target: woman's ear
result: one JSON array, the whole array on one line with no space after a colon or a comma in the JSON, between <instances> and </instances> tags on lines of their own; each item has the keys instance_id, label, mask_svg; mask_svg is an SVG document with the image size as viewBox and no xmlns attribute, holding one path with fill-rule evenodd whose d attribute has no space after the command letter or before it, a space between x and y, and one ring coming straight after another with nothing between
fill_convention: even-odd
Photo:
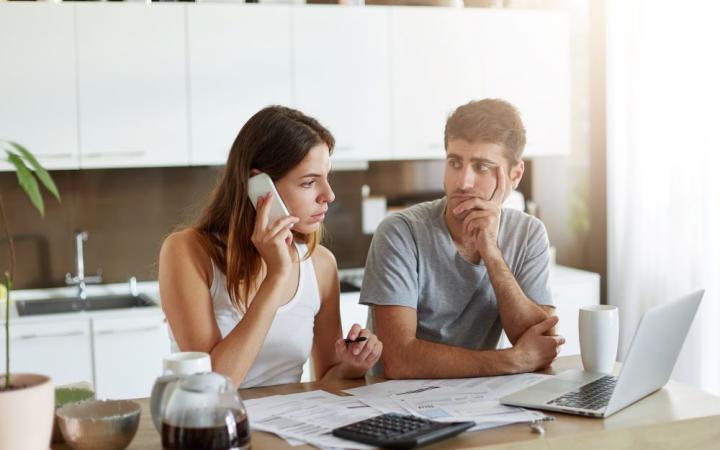
<instances>
[{"instance_id":1,"label":"woman's ear","mask_svg":"<svg viewBox=\"0 0 720 450\"><path fill-rule=\"evenodd\" d=\"M257 169L251 169L250 173L250 177L252 177L261 173L261 171Z\"/></svg>"}]
</instances>

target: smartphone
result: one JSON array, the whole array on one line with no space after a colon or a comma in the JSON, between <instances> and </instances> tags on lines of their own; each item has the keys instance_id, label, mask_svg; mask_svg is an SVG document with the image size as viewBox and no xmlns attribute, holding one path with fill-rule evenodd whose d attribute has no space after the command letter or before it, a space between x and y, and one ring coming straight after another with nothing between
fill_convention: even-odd
<instances>
[{"instance_id":1,"label":"smartphone","mask_svg":"<svg viewBox=\"0 0 720 450\"><path fill-rule=\"evenodd\" d=\"M250 178L248 185L248 195L253 206L257 211L257 201L258 197L265 196L270 192L273 192L271 207L269 215L269 223L270 225L279 219L290 215L274 185L270 177L266 173L261 173Z\"/></svg>"}]
</instances>

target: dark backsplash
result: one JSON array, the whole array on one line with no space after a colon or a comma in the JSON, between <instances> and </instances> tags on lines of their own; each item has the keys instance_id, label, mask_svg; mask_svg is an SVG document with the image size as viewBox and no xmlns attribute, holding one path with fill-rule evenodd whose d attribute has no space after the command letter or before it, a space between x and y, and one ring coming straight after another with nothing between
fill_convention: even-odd
<instances>
[{"instance_id":1,"label":"dark backsplash","mask_svg":"<svg viewBox=\"0 0 720 450\"><path fill-rule=\"evenodd\" d=\"M17 269L15 287L19 289L63 286L66 273L76 274L74 232L79 229L87 230L89 237L85 245L85 273L90 275L101 269L105 283L123 282L133 275L140 281L157 279L157 258L162 240L179 225L192 223L204 205L222 169L215 167L179 168L161 168L53 171L52 175L62 195L62 203L58 204L53 198L45 195L46 215L42 220L19 187L14 173L0 173L0 188L17 247ZM442 188L442 162L406 162L371 163L367 171L336 171L331 176L331 182L337 196L327 216L325 244L334 252L341 268L363 267L371 236L362 234L361 209L361 185L370 184L372 194L393 196L400 196L415 192L432 192L435 198ZM7 243L3 237L0 241L0 267L7 268Z\"/></svg>"},{"instance_id":2,"label":"dark backsplash","mask_svg":"<svg viewBox=\"0 0 720 450\"><path fill-rule=\"evenodd\" d=\"M98 268L102 269L104 282L122 282L135 275L139 280L155 280L157 256L162 239L179 224L191 222L214 185L219 170L215 168L163 168L159 169L129 169L62 171L53 171L52 175L61 193L63 203L59 204L52 198L45 195L46 215L43 221L18 186L13 173L0 173L0 184L17 246L17 271L15 284L17 288L34 288L64 285L65 272L76 274L74 232L78 229L88 230L89 237L85 245L85 274L94 274ZM7 243L3 240L0 250L4 267L6 267Z\"/></svg>"}]
</instances>

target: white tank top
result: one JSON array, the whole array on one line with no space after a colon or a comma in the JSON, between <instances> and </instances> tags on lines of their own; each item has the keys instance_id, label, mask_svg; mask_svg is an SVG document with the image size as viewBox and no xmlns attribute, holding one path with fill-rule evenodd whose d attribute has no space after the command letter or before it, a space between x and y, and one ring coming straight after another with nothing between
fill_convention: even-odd
<instances>
[{"instance_id":1,"label":"white tank top","mask_svg":"<svg viewBox=\"0 0 720 450\"><path fill-rule=\"evenodd\" d=\"M295 295L289 302L278 309L261 349L240 388L246 388L300 382L304 364L310 355L313 339L314 319L320 308L320 298L318 285L312 261L308 258L299 262L299 283ZM232 304L226 285L226 277L212 262L213 278L210 290L213 304L215 318L223 339L229 334L242 319L244 314ZM301 259L307 252L307 245L295 243L299 255ZM172 352L180 351L172 333L170 333Z\"/></svg>"}]
</instances>

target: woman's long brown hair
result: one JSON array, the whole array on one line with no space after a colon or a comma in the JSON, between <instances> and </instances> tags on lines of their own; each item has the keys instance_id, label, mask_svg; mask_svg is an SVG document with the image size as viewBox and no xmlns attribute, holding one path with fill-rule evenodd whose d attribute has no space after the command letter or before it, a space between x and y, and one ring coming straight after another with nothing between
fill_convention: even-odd
<instances>
[{"instance_id":1,"label":"woman's long brown hair","mask_svg":"<svg viewBox=\"0 0 720 450\"><path fill-rule=\"evenodd\" d=\"M261 283L263 267L261 256L251 241L256 213L249 199L247 189L251 169L256 169L269 175L274 182L280 179L303 160L310 150L317 145L326 144L332 153L335 142L331 133L316 120L296 110L281 106L269 106L252 116L239 132L231 148L225 169L212 193L210 202L193 227L200 237L200 241L217 267L226 275L227 289L234 305L240 310L247 310L250 295ZM309 258L321 239L321 229L309 235L294 234L294 239L307 243L309 251L303 258Z\"/></svg>"}]
</instances>

